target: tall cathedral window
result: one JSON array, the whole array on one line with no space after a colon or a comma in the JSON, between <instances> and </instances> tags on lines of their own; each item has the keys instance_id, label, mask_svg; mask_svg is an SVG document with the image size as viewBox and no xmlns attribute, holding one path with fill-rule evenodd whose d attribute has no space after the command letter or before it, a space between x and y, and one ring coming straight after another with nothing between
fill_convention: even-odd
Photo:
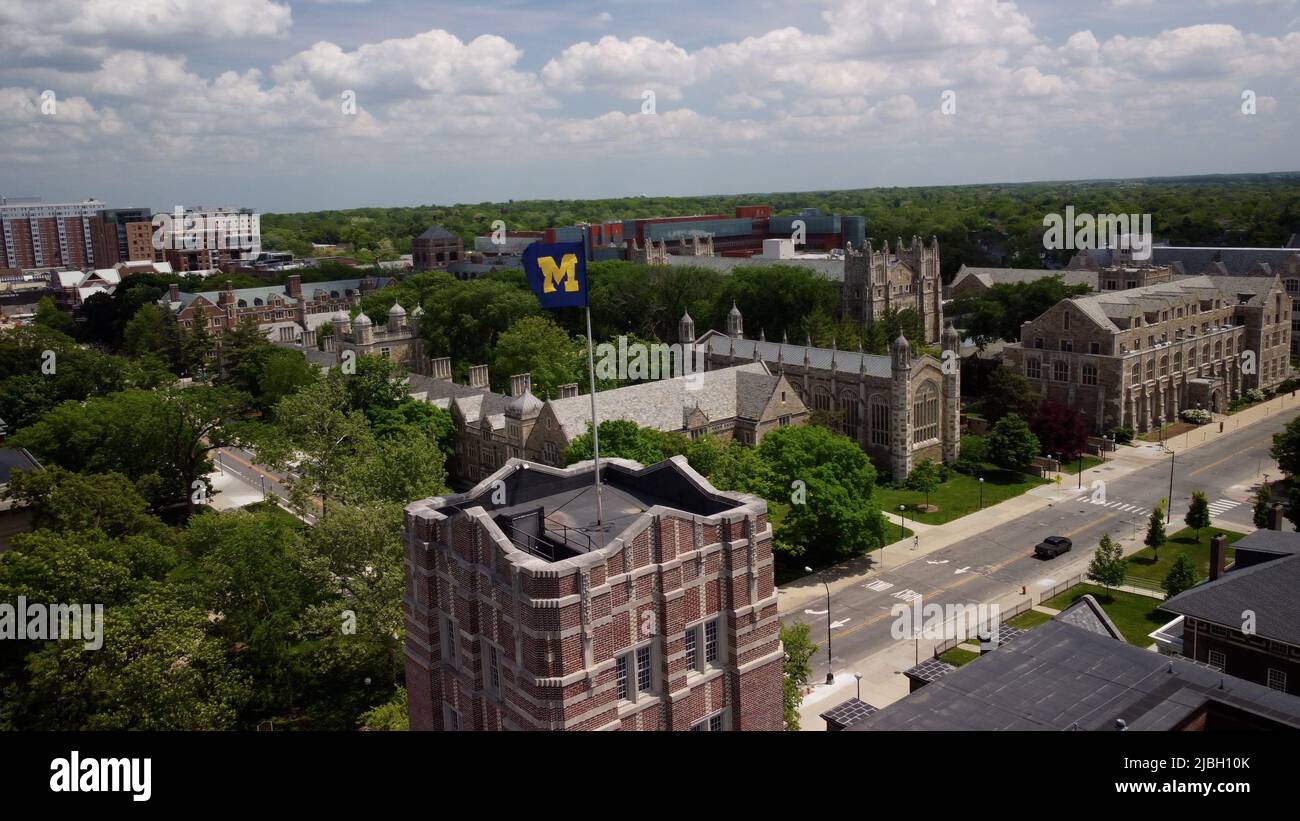
<instances>
[{"instance_id":1,"label":"tall cathedral window","mask_svg":"<svg viewBox=\"0 0 1300 821\"><path fill-rule=\"evenodd\" d=\"M850 392L846 392L841 395L840 403L843 410L843 433L854 440L858 440L859 422L859 404L856 397Z\"/></svg>"},{"instance_id":2,"label":"tall cathedral window","mask_svg":"<svg viewBox=\"0 0 1300 821\"><path fill-rule=\"evenodd\" d=\"M939 419L940 413L938 392L933 382L926 382L917 392L914 399L913 412L914 433L913 438L914 443L921 443L939 438Z\"/></svg>"},{"instance_id":3,"label":"tall cathedral window","mask_svg":"<svg viewBox=\"0 0 1300 821\"><path fill-rule=\"evenodd\" d=\"M888 403L881 396L877 395L871 397L869 405L871 430L871 444L878 446L888 446L890 442L890 411Z\"/></svg>"}]
</instances>

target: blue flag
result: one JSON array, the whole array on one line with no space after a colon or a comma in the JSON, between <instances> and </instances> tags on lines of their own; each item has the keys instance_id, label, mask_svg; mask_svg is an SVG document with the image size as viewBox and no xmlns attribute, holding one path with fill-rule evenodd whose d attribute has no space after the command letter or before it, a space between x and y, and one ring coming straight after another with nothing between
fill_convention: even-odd
<instances>
[{"instance_id":1,"label":"blue flag","mask_svg":"<svg viewBox=\"0 0 1300 821\"><path fill-rule=\"evenodd\" d=\"M548 309L555 309L571 307L586 307L588 303L587 276L585 265L585 243L579 242L545 244L540 242L533 243L526 247L522 256L523 267L530 286L537 296L542 307Z\"/></svg>"}]
</instances>

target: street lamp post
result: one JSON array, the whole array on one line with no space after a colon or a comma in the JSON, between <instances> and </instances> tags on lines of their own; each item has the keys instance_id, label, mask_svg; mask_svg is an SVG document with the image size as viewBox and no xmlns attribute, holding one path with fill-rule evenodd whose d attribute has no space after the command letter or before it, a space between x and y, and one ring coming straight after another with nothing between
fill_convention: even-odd
<instances>
[{"instance_id":1,"label":"street lamp post","mask_svg":"<svg viewBox=\"0 0 1300 821\"><path fill-rule=\"evenodd\" d=\"M900 541L904 538L905 534L904 530L905 514L905 505L900 504L899 508L900 514Z\"/></svg>"},{"instance_id":2,"label":"street lamp post","mask_svg":"<svg viewBox=\"0 0 1300 821\"><path fill-rule=\"evenodd\" d=\"M1173 493L1174 471L1174 464L1176 454L1171 451L1170 456L1171 456L1170 479L1168 502L1166 514L1167 514L1166 523L1170 523L1172 519L1172 505Z\"/></svg>"},{"instance_id":3,"label":"street lamp post","mask_svg":"<svg viewBox=\"0 0 1300 821\"><path fill-rule=\"evenodd\" d=\"M855 677L857 686L857 691L856 696L859 701L861 700L860 684L862 677L863 677L861 673L854 673Z\"/></svg>"},{"instance_id":4,"label":"street lamp post","mask_svg":"<svg viewBox=\"0 0 1300 821\"><path fill-rule=\"evenodd\" d=\"M983 497L984 477L979 477L979 509L982 510L983 504Z\"/></svg>"},{"instance_id":5,"label":"street lamp post","mask_svg":"<svg viewBox=\"0 0 1300 821\"><path fill-rule=\"evenodd\" d=\"M1082 485L1081 483L1083 466L1082 468L1083 457L1083 453L1081 450L1079 454L1078 467L1078 488L1081 489Z\"/></svg>"},{"instance_id":6,"label":"street lamp post","mask_svg":"<svg viewBox=\"0 0 1300 821\"><path fill-rule=\"evenodd\" d=\"M827 602L827 636L828 668L826 678L826 684L833 684L834 678L831 668L833 655L832 653L831 620L831 600L829 586L827 582L823 578L823 583L826 590ZM811 574L813 572L811 567L806 566L805 571Z\"/></svg>"}]
</instances>

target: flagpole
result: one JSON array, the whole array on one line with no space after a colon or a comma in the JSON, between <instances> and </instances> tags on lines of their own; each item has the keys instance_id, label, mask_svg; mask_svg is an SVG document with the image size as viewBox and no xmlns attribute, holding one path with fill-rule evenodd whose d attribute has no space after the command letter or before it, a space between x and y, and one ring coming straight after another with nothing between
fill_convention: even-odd
<instances>
[{"instance_id":1,"label":"flagpole","mask_svg":"<svg viewBox=\"0 0 1300 821\"><path fill-rule=\"evenodd\" d=\"M600 466L598 427L596 404L596 384L594 370L594 354L590 308L589 304L585 308L586 316L589 368L592 422L592 435L597 513L597 527L603 523L603 511L601 491Z\"/></svg>"}]
</instances>

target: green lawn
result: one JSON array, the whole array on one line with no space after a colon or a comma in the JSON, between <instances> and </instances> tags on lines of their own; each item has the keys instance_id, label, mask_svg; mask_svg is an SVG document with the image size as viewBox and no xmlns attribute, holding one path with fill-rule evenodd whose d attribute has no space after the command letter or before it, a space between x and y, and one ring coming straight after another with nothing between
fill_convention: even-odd
<instances>
[{"instance_id":1,"label":"green lawn","mask_svg":"<svg viewBox=\"0 0 1300 821\"><path fill-rule=\"evenodd\" d=\"M939 659L958 667L979 658L979 653L966 650L959 647L955 647L937 656Z\"/></svg>"},{"instance_id":2,"label":"green lawn","mask_svg":"<svg viewBox=\"0 0 1300 821\"><path fill-rule=\"evenodd\" d=\"M1033 610L1028 610L1010 619L1006 620L1006 624L1011 627L1021 629L1031 629L1052 619L1052 615Z\"/></svg>"},{"instance_id":3,"label":"green lawn","mask_svg":"<svg viewBox=\"0 0 1300 821\"><path fill-rule=\"evenodd\" d=\"M1044 606L1060 610L1066 609L1085 594L1092 594L1128 642L1140 647L1146 647L1153 643L1148 634L1172 619L1171 615L1157 610L1160 600L1123 591L1112 591L1108 597L1105 588L1091 584L1086 583L1077 585L1049 600L1040 603Z\"/></svg>"},{"instance_id":4,"label":"green lawn","mask_svg":"<svg viewBox=\"0 0 1300 821\"><path fill-rule=\"evenodd\" d=\"M251 512L271 512L291 523L297 525L304 523L291 513L278 506L273 500L267 499L243 506L241 509Z\"/></svg>"},{"instance_id":5,"label":"green lawn","mask_svg":"<svg viewBox=\"0 0 1300 821\"><path fill-rule=\"evenodd\" d=\"M1080 472L1080 460L1077 459L1061 464L1061 472L1067 474L1074 475ZM1082 470L1086 471L1098 465L1102 464L1102 459L1098 457L1094 456L1085 455L1082 460Z\"/></svg>"},{"instance_id":6,"label":"green lawn","mask_svg":"<svg viewBox=\"0 0 1300 821\"><path fill-rule=\"evenodd\" d=\"M1128 575L1159 584L1165 579L1179 553L1188 553L1198 573L1198 581L1209 577L1209 540L1216 532L1225 535L1230 546L1246 534L1211 527L1201 531L1199 541L1195 537L1195 532L1188 527L1172 534L1159 549L1158 554L1146 547L1128 558ZM1228 560L1236 553L1229 547Z\"/></svg>"},{"instance_id":7,"label":"green lawn","mask_svg":"<svg viewBox=\"0 0 1300 821\"><path fill-rule=\"evenodd\" d=\"M900 504L907 506L906 517L927 524L943 524L980 509L980 483L977 477L954 472L953 477L929 494L930 503L940 509L930 513L918 513L916 507L925 503L927 495L921 491L879 487L877 493L882 509L898 514ZM983 504L987 507L1024 493L1036 486L1047 483L1045 479L987 466L984 473Z\"/></svg>"}]
</instances>

